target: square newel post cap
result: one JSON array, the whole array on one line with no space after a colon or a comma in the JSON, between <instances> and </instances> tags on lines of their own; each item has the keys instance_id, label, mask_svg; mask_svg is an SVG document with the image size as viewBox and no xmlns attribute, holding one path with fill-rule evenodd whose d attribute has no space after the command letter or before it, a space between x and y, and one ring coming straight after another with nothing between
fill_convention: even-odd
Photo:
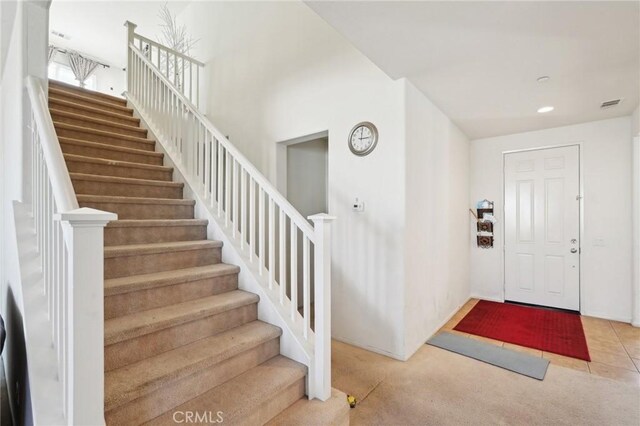
<instances>
[{"instance_id":1,"label":"square newel post cap","mask_svg":"<svg viewBox=\"0 0 640 426\"><path fill-rule=\"evenodd\" d=\"M107 223L111 221L117 220L117 214L84 207L61 213L55 214L54 219L59 221L68 222L73 226L106 226Z\"/></svg>"},{"instance_id":2,"label":"square newel post cap","mask_svg":"<svg viewBox=\"0 0 640 426\"><path fill-rule=\"evenodd\" d=\"M132 30L136 30L134 29L138 26L137 25L127 20L126 22L125 20L124 26L130 28Z\"/></svg>"},{"instance_id":3,"label":"square newel post cap","mask_svg":"<svg viewBox=\"0 0 640 426\"><path fill-rule=\"evenodd\" d=\"M316 223L329 223L335 220L336 218L337 217L324 213L320 213L312 215L311 215L306 218Z\"/></svg>"}]
</instances>

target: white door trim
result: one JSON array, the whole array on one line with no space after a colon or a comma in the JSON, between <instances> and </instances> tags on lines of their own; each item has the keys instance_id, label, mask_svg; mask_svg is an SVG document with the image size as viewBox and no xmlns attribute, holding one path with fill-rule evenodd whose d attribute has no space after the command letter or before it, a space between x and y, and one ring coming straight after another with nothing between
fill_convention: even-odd
<instances>
[{"instance_id":1,"label":"white door trim","mask_svg":"<svg viewBox=\"0 0 640 426\"><path fill-rule=\"evenodd\" d=\"M579 187L580 196L579 211L580 256L579 269L579 312L582 312L584 305L584 298L582 282L583 268L584 268L581 255L582 247L585 243L584 236L584 185L583 148L583 140L571 143L561 144L510 150L502 152L502 172L501 176L502 182L502 205L501 207L502 223L500 228L502 233L501 237L502 241L502 254L501 258L502 264L501 272L502 276L502 302L505 302L506 284L506 241L505 237L506 233L506 214L505 210L506 188L505 169L506 155L516 153L544 150L576 146L578 147Z\"/></svg>"}]
</instances>

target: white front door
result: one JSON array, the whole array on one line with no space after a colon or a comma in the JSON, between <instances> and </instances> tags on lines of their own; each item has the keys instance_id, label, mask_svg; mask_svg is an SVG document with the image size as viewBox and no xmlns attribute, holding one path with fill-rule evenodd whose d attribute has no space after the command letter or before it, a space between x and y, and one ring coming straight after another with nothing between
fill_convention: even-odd
<instances>
[{"instance_id":1,"label":"white front door","mask_svg":"<svg viewBox=\"0 0 640 426\"><path fill-rule=\"evenodd\" d=\"M578 145L505 154L504 174L505 184L505 300L527 303L579 311L580 212L579 153Z\"/></svg>"}]
</instances>

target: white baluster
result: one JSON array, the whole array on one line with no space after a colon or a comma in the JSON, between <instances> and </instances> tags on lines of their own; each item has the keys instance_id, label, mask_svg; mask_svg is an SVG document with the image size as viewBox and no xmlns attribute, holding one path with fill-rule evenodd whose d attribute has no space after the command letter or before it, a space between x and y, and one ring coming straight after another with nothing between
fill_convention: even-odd
<instances>
[{"instance_id":1,"label":"white baluster","mask_svg":"<svg viewBox=\"0 0 640 426\"><path fill-rule=\"evenodd\" d=\"M240 245L240 250L243 251L246 244L247 234L246 230L247 228L246 218L247 210L247 192L246 188L247 182L247 177L245 172L243 168L240 169L241 178L240 183L241 181L241 221L240 232L241 236Z\"/></svg>"},{"instance_id":2,"label":"white baluster","mask_svg":"<svg viewBox=\"0 0 640 426\"><path fill-rule=\"evenodd\" d=\"M269 284L269 289L273 288L275 277L275 214L274 203L273 199L269 197L268 213L269 217L269 235L268 248L269 264L268 268L269 278L268 282Z\"/></svg>"},{"instance_id":3,"label":"white baluster","mask_svg":"<svg viewBox=\"0 0 640 426\"><path fill-rule=\"evenodd\" d=\"M298 301L298 269L297 271L298 263L298 251L297 247L298 235L298 229L292 219L290 222L290 298L291 302L290 309L290 317L292 322L295 322L297 317Z\"/></svg>"},{"instance_id":4,"label":"white baluster","mask_svg":"<svg viewBox=\"0 0 640 426\"><path fill-rule=\"evenodd\" d=\"M249 179L249 259L250 263L253 263L256 249L255 244L255 188L256 184L250 176Z\"/></svg>"},{"instance_id":5,"label":"white baluster","mask_svg":"<svg viewBox=\"0 0 640 426\"><path fill-rule=\"evenodd\" d=\"M265 264L264 245L265 247L265 231L264 193L262 188L258 187L259 203L259 222L258 227L259 249L258 255L259 259L259 274L263 276L263 271Z\"/></svg>"},{"instance_id":6,"label":"white baluster","mask_svg":"<svg viewBox=\"0 0 640 426\"><path fill-rule=\"evenodd\" d=\"M232 225L233 227L232 232L232 236L235 240L237 233L239 226L239 209L238 211L239 203L239 190L237 169L238 165L236 160L232 160L233 167L232 172L232 177L231 181L233 192L233 221Z\"/></svg>"},{"instance_id":7,"label":"white baluster","mask_svg":"<svg viewBox=\"0 0 640 426\"><path fill-rule=\"evenodd\" d=\"M283 210L279 208L279 277L280 292L279 294L280 298L279 300L281 305L284 305L284 300L286 296L286 256L286 228L285 215Z\"/></svg>"}]
</instances>

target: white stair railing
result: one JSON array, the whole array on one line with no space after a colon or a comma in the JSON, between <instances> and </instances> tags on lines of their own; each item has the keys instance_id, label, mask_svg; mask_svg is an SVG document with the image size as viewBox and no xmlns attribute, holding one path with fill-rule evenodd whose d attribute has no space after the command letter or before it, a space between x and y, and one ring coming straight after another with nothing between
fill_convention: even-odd
<instances>
[{"instance_id":1,"label":"white stair railing","mask_svg":"<svg viewBox=\"0 0 640 426\"><path fill-rule=\"evenodd\" d=\"M198 107L200 107L200 73L205 64L177 51L176 51L150 39L135 33L136 25L128 21L124 23L128 30L128 44L133 44L156 68L181 94Z\"/></svg>"},{"instance_id":2,"label":"white stair railing","mask_svg":"<svg viewBox=\"0 0 640 426\"><path fill-rule=\"evenodd\" d=\"M115 220L118 215L85 208L79 208L75 194L48 108L46 96L41 81L30 75L26 82L31 107L31 155L32 211L42 275L42 295L46 298L47 318L51 328L50 336L56 359L49 365L56 365L63 405L61 409L68 425L88 424L95 425L104 424L104 356L103 275L103 228L111 220ZM37 357L42 355L27 353L27 357Z\"/></svg>"},{"instance_id":3,"label":"white stair railing","mask_svg":"<svg viewBox=\"0 0 640 426\"><path fill-rule=\"evenodd\" d=\"M325 214L310 216L313 227L198 109L151 60L133 41L140 36L134 34L135 25L128 23L127 97L150 126L191 187L207 205L208 209L248 263L257 271L257 277L274 305L305 351L309 361L309 398L328 399L331 394L331 260L330 223L334 218Z\"/></svg>"}]
</instances>

